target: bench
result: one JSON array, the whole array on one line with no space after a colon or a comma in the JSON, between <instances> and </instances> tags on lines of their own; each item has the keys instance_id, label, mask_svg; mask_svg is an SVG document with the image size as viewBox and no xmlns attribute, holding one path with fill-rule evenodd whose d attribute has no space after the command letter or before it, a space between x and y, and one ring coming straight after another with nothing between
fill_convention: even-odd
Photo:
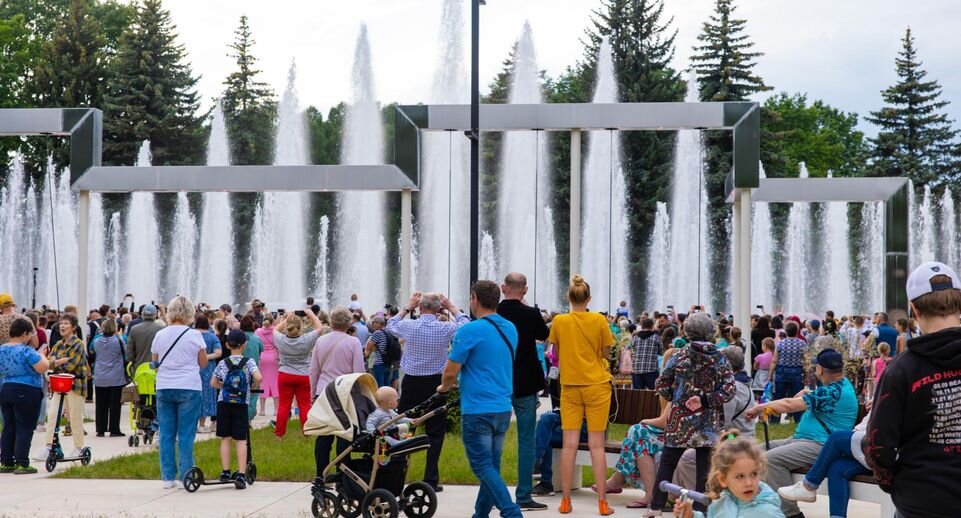
<instances>
[{"instance_id":1,"label":"bench","mask_svg":"<svg viewBox=\"0 0 961 518\"><path fill-rule=\"evenodd\" d=\"M656 392L652 390L638 390L627 388L615 387L612 396L609 422L613 424L634 425L645 419L655 418L659 416L662 408L661 401ZM591 466L590 446L586 443L580 443L575 459L575 469L572 488L580 488L582 484L582 466ZM608 468L614 467L620 456L623 440L606 440L604 448ZM555 448L553 453L554 483L555 487L561 487L560 470L560 448Z\"/></svg>"},{"instance_id":2,"label":"bench","mask_svg":"<svg viewBox=\"0 0 961 518\"><path fill-rule=\"evenodd\" d=\"M850 499L859 501L875 503L880 505L880 517L887 518L894 516L895 509L890 495L881 490L872 475L859 475L850 480L849 485ZM806 474L806 470L795 470L791 472L794 483L800 481ZM828 495L827 482L825 481L818 489L818 495Z\"/></svg>"}]
</instances>

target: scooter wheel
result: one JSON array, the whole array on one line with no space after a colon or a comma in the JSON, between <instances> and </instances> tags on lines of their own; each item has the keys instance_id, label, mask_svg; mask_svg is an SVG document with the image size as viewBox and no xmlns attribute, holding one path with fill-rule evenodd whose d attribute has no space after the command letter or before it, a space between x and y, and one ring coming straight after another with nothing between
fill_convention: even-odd
<instances>
[{"instance_id":1,"label":"scooter wheel","mask_svg":"<svg viewBox=\"0 0 961 518\"><path fill-rule=\"evenodd\" d=\"M46 460L45 464L45 468L47 472L53 472L56 467L57 462L55 457L53 455L49 455Z\"/></svg>"},{"instance_id":2,"label":"scooter wheel","mask_svg":"<svg viewBox=\"0 0 961 518\"><path fill-rule=\"evenodd\" d=\"M257 468L255 463L251 462L246 465L246 479L248 485L252 485L255 483L257 476Z\"/></svg>"},{"instance_id":3,"label":"scooter wheel","mask_svg":"<svg viewBox=\"0 0 961 518\"><path fill-rule=\"evenodd\" d=\"M134 447L134 440L135 436L131 435L132 436L128 437L128 447Z\"/></svg>"},{"instance_id":4,"label":"scooter wheel","mask_svg":"<svg viewBox=\"0 0 961 518\"><path fill-rule=\"evenodd\" d=\"M361 507L364 518L397 518L399 511L399 506L396 497L390 492L384 489L378 488L372 490L365 495L362 502Z\"/></svg>"},{"instance_id":5,"label":"scooter wheel","mask_svg":"<svg viewBox=\"0 0 961 518\"><path fill-rule=\"evenodd\" d=\"M337 494L325 489L314 495L311 506L311 513L314 518L337 518L340 510L340 498Z\"/></svg>"},{"instance_id":6,"label":"scooter wheel","mask_svg":"<svg viewBox=\"0 0 961 518\"><path fill-rule=\"evenodd\" d=\"M192 493L197 491L204 482L204 477L202 471L197 467L192 467L185 475L183 481L184 487L186 491Z\"/></svg>"},{"instance_id":7,"label":"scooter wheel","mask_svg":"<svg viewBox=\"0 0 961 518\"><path fill-rule=\"evenodd\" d=\"M87 466L91 463L92 454L90 448L83 448L81 454L80 461L82 466Z\"/></svg>"}]
</instances>

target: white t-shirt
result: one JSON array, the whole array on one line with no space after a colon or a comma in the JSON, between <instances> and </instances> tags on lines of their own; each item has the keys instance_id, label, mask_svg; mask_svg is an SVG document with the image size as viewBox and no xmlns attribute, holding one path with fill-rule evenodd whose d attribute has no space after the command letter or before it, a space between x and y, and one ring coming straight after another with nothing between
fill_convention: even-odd
<instances>
[{"instance_id":1,"label":"white t-shirt","mask_svg":"<svg viewBox=\"0 0 961 518\"><path fill-rule=\"evenodd\" d=\"M156 390L166 389L203 390L199 370L198 357L199 350L205 349L205 342L200 332L191 328L179 340L157 371L156 382ZM159 363L170 348L187 327L179 324L169 326L156 333L150 352L158 356L157 360Z\"/></svg>"}]
</instances>

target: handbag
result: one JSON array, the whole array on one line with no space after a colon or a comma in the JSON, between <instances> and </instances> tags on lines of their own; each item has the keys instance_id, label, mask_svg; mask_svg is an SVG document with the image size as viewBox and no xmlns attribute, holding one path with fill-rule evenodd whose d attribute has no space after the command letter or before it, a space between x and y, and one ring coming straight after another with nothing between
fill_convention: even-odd
<instances>
[{"instance_id":1,"label":"handbag","mask_svg":"<svg viewBox=\"0 0 961 518\"><path fill-rule=\"evenodd\" d=\"M633 374L633 360L632 353L630 347L625 346L621 353L620 357L619 368L619 373L623 375L628 375Z\"/></svg>"}]
</instances>

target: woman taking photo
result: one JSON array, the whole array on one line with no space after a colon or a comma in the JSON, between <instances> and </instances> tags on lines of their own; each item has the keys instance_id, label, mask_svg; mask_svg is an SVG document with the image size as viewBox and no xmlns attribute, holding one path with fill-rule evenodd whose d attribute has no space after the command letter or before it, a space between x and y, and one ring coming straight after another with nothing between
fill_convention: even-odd
<instances>
[{"instance_id":1,"label":"woman taking photo","mask_svg":"<svg viewBox=\"0 0 961 518\"><path fill-rule=\"evenodd\" d=\"M29 465L29 454L33 435L40 413L42 397L42 374L47 371L49 366L48 360L43 356L47 346L42 347L39 353L32 348L30 343L36 333L30 320L18 318L11 322L9 332L10 339L0 347L0 379L3 383L0 393L0 409L2 413L4 425L0 437L0 473L29 474L37 473L37 469Z\"/></svg>"},{"instance_id":2,"label":"woman taking photo","mask_svg":"<svg viewBox=\"0 0 961 518\"><path fill-rule=\"evenodd\" d=\"M310 390L310 359L316 340L321 334L323 327L321 322L309 307L305 313L313 327L313 331L303 334L303 322L296 314L288 314L278 321L274 328L274 342L279 355L278 380L279 396L280 400L275 431L275 435L279 439L285 435L291 412L292 399L296 396L301 425L305 424L312 401Z\"/></svg>"},{"instance_id":3,"label":"woman taking photo","mask_svg":"<svg viewBox=\"0 0 961 518\"><path fill-rule=\"evenodd\" d=\"M75 449L68 457L79 457L84 444L83 413L88 380L90 372L86 357L85 344L77 335L77 317L65 312L59 321L60 340L52 347L48 356L51 370L56 373L74 374L73 388L66 396L65 406L68 407L69 423L72 430L72 437ZM48 406L47 420L46 449L35 460L45 460L52 442L55 425L60 416L58 415L59 405L55 398Z\"/></svg>"},{"instance_id":4,"label":"woman taking photo","mask_svg":"<svg viewBox=\"0 0 961 518\"><path fill-rule=\"evenodd\" d=\"M125 344L117 333L118 329L117 322L111 318L103 321L101 328L101 336L94 342L94 349L97 360L94 365L95 407L95 425L97 437L103 437L107 432L112 437L121 437L125 436L120 429L120 415L122 390L128 381L125 371Z\"/></svg>"},{"instance_id":5,"label":"woman taking photo","mask_svg":"<svg viewBox=\"0 0 961 518\"><path fill-rule=\"evenodd\" d=\"M179 296L171 301L167 310L167 327L159 331L155 337L151 348L152 364L156 369L156 397L160 439L159 446L161 474L165 490L174 488L194 464L194 443L202 401L202 389L200 371L209 365L205 341L200 332L189 327L195 320L194 304L187 297Z\"/></svg>"},{"instance_id":6,"label":"woman taking photo","mask_svg":"<svg viewBox=\"0 0 961 518\"><path fill-rule=\"evenodd\" d=\"M558 357L561 389L560 398L560 409L563 438L562 463L561 467L563 496L559 510L562 515L572 512L570 495L581 426L586 417L588 440L595 480L606 481L605 434L612 395L611 374L607 359L615 342L606 318L599 313L588 312L588 305L591 299L590 286L581 276L575 274L569 287L570 312L554 317L548 340ZM605 484L598 484L597 489L599 514L606 515L614 514L607 502Z\"/></svg>"}]
</instances>

